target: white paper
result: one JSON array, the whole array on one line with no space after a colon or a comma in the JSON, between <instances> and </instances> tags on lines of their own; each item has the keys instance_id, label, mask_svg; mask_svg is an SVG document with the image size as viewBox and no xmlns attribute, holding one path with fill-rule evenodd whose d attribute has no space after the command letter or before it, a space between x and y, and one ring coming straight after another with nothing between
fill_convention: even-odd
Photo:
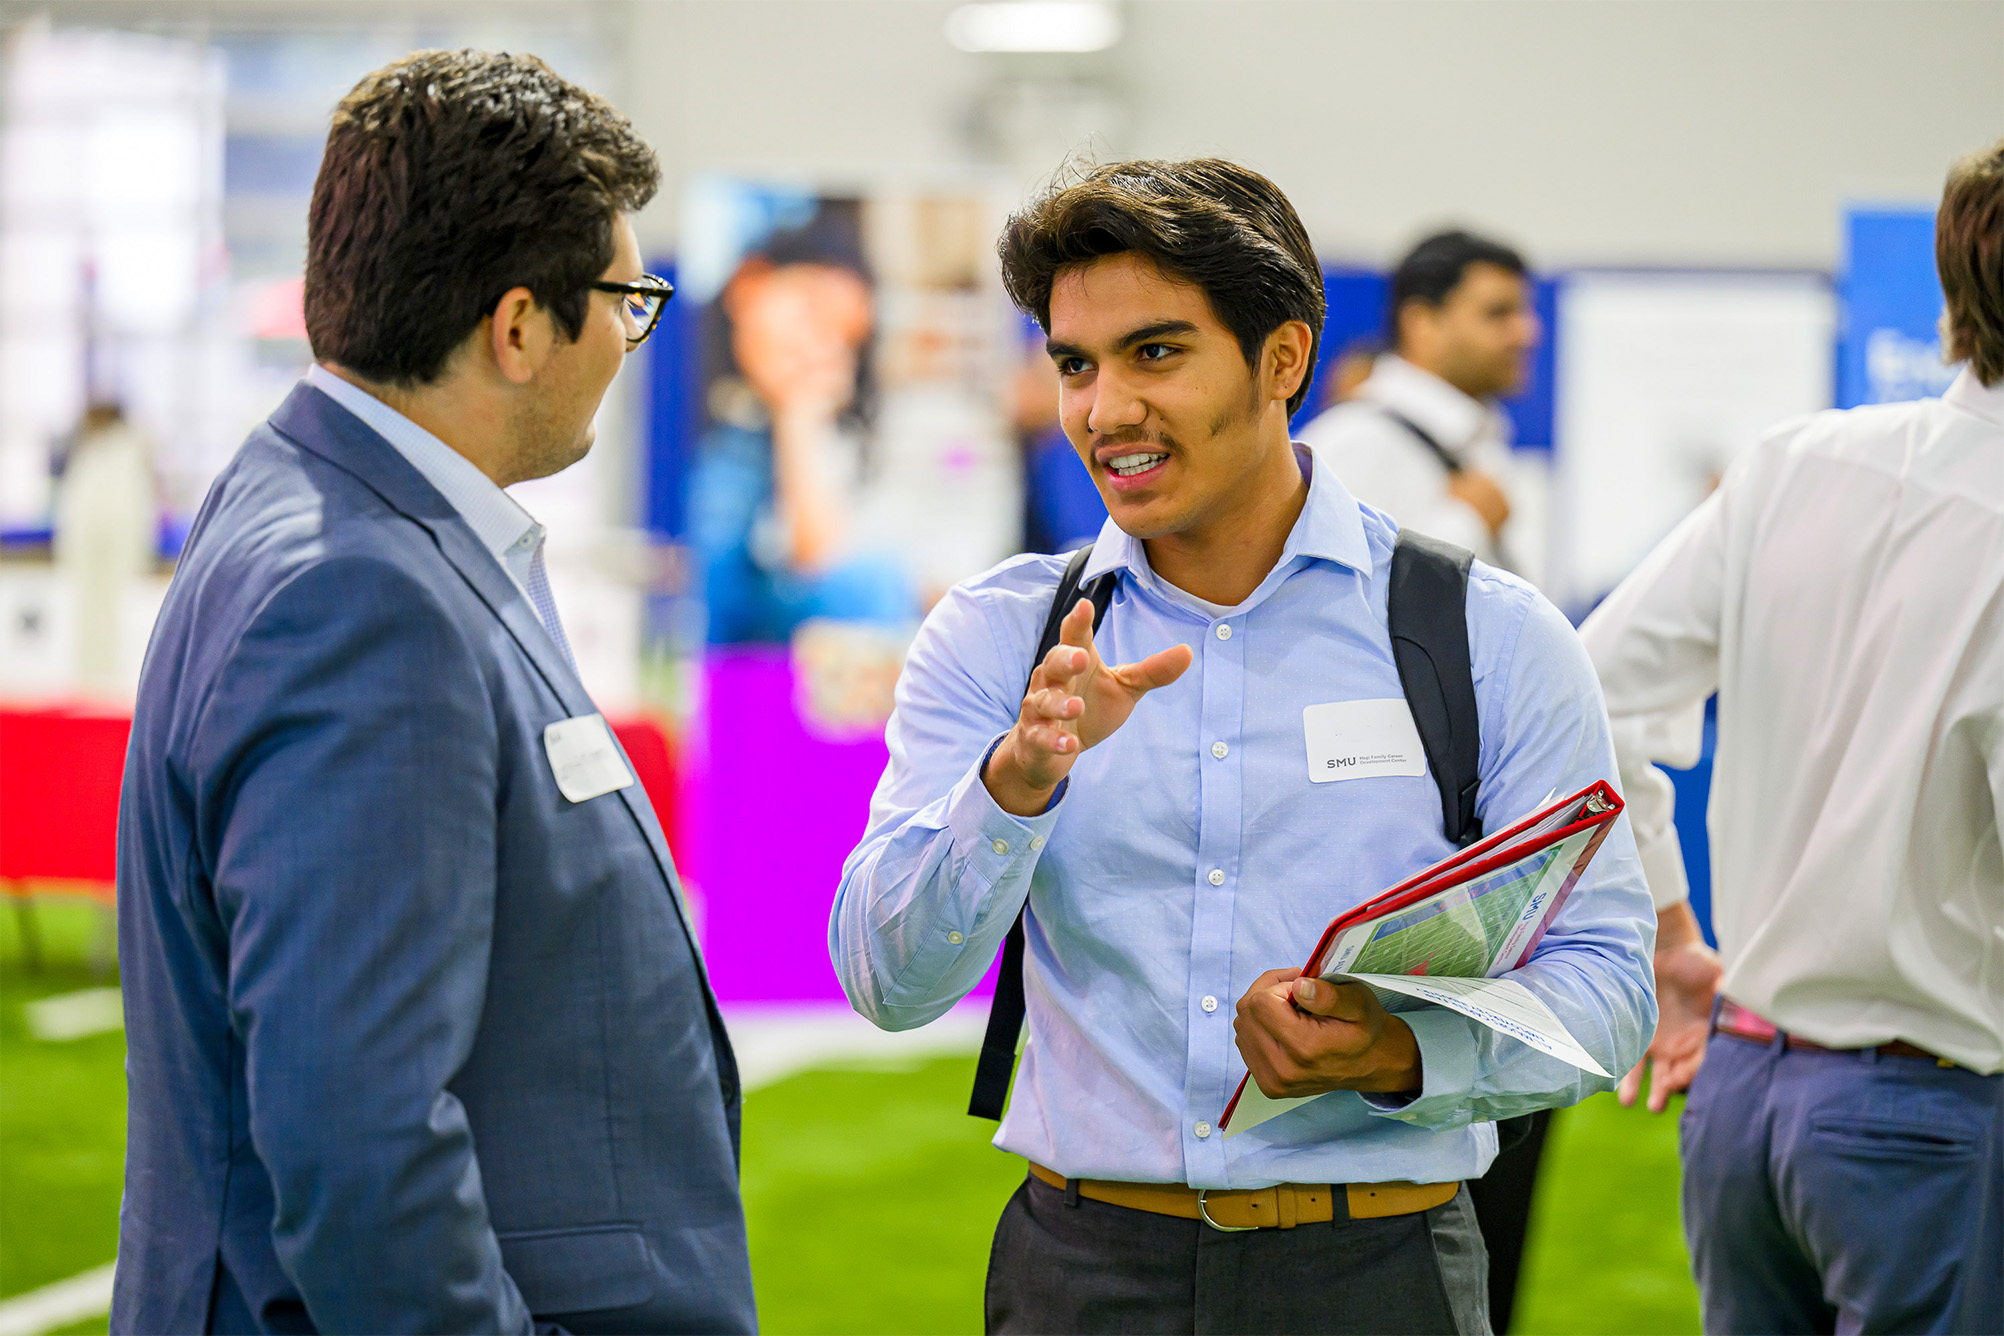
<instances>
[{"instance_id":1,"label":"white paper","mask_svg":"<svg viewBox=\"0 0 2004 1336\"><path fill-rule=\"evenodd\" d=\"M1328 976L1333 982L1358 982L1448 1008L1556 1058L1604 1077L1610 1076L1577 1041L1543 1002L1519 982L1505 978L1468 978L1369 974ZM1245 1085L1224 1134L1231 1137L1323 1095L1276 1099L1265 1095L1250 1079Z\"/></svg>"},{"instance_id":2,"label":"white paper","mask_svg":"<svg viewBox=\"0 0 2004 1336\"><path fill-rule=\"evenodd\" d=\"M636 781L614 742L602 714L593 714L561 720L546 727L544 734L546 750L559 791L572 803L579 803L632 785Z\"/></svg>"},{"instance_id":3,"label":"white paper","mask_svg":"<svg viewBox=\"0 0 2004 1336\"><path fill-rule=\"evenodd\" d=\"M1472 978L1368 974L1337 977L1337 981L1352 980L1448 1008L1556 1058L1605 1078L1610 1076L1570 1033L1547 1005L1520 982L1507 978Z\"/></svg>"},{"instance_id":4,"label":"white paper","mask_svg":"<svg viewBox=\"0 0 2004 1336\"><path fill-rule=\"evenodd\" d=\"M1310 780L1317 783L1386 776L1416 776L1425 774L1425 751L1406 702L1402 698L1349 701L1310 705L1303 710L1304 733Z\"/></svg>"}]
</instances>

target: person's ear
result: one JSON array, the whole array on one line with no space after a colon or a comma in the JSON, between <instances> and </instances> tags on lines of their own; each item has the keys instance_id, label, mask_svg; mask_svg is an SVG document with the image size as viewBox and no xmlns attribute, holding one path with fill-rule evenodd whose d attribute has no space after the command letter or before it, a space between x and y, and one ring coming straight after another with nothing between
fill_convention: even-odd
<instances>
[{"instance_id":1,"label":"person's ear","mask_svg":"<svg viewBox=\"0 0 2004 1336\"><path fill-rule=\"evenodd\" d=\"M527 384L539 372L550 356L556 344L556 332L553 319L526 287L516 287L503 294L492 312L490 328L490 348L497 369L504 379L516 385Z\"/></svg>"},{"instance_id":2,"label":"person's ear","mask_svg":"<svg viewBox=\"0 0 2004 1336\"><path fill-rule=\"evenodd\" d=\"M1312 351L1315 339L1310 327L1305 321L1291 320L1283 323L1268 336L1265 353L1265 361L1271 381L1270 398L1283 403L1292 398L1313 372Z\"/></svg>"},{"instance_id":3,"label":"person's ear","mask_svg":"<svg viewBox=\"0 0 2004 1336\"><path fill-rule=\"evenodd\" d=\"M1440 325L1442 308L1419 298L1409 298L1401 306L1397 314L1397 343L1391 351L1408 350L1430 350ZM1422 351L1421 356L1427 356L1428 352Z\"/></svg>"}]
</instances>

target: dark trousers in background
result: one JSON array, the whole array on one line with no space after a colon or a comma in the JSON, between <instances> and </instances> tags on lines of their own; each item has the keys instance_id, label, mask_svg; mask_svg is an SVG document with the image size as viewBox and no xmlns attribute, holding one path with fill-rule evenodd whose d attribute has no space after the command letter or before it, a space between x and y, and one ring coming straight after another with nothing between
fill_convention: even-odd
<instances>
[{"instance_id":1,"label":"dark trousers in background","mask_svg":"<svg viewBox=\"0 0 2004 1336\"><path fill-rule=\"evenodd\" d=\"M1498 1334L1510 1331L1536 1181L1553 1110L1548 1109L1498 1123L1499 1154L1484 1176L1469 1182L1469 1190L1489 1258L1488 1292L1491 1323Z\"/></svg>"},{"instance_id":2,"label":"dark trousers in background","mask_svg":"<svg viewBox=\"0 0 2004 1336\"><path fill-rule=\"evenodd\" d=\"M2004 1075L1987 1076L1913 1057L1796 1050L1714 1034L1688 1096L1680 1130L1685 1230L1703 1302L1704 1328L1711 1333L2004 1332Z\"/></svg>"},{"instance_id":3,"label":"dark trousers in background","mask_svg":"<svg viewBox=\"0 0 2004 1336\"><path fill-rule=\"evenodd\" d=\"M1440 1207L1410 1215L1223 1233L1203 1223L1084 1199L1029 1177L1002 1213L992 1248L985 1297L986 1330L992 1333L1454 1333L1477 1336L1488 1334L1486 1258L1467 1189Z\"/></svg>"}]
</instances>

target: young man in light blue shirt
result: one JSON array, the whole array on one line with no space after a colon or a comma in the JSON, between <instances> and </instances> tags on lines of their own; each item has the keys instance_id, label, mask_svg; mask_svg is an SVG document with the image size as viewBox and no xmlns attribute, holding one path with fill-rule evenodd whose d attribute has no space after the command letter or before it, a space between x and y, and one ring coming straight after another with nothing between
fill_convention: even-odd
<instances>
[{"instance_id":1,"label":"young man in light blue shirt","mask_svg":"<svg viewBox=\"0 0 2004 1336\"><path fill-rule=\"evenodd\" d=\"M1084 602L1023 689L1064 562L1023 556L955 588L925 621L899 684L887 768L832 908L831 955L856 1009L887 1029L924 1025L973 989L1025 901L1028 1042L997 1143L1033 1165L998 1226L985 1299L990 1330L1487 1330L1482 1247L1461 1181L1482 1174L1497 1150L1491 1120L1578 1100L1610 1084L1439 1008L1388 1015L1368 990L1294 977L1329 917L1452 852L1435 783L1426 773L1318 782L1307 764L1303 709L1331 701L1405 710L1385 620L1395 523L1356 500L1287 431L1309 381L1324 308L1319 269L1299 218L1273 183L1232 163L1113 163L1048 192L1010 220L1000 247L1011 296L1043 326L1061 379L1061 420L1111 510L1085 571L1117 580L1098 631ZM1467 619L1481 729L1479 815L1490 830L1616 771L1592 668L1564 617L1522 581L1478 563L1469 579ZM1608 1072L1627 1071L1646 1047L1656 1015L1649 973L1654 915L1626 825L1620 825L1518 979L1543 999ZM1269 1095L1334 1092L1227 1140L1215 1123L1246 1069ZM1279 1227L1221 1231L1275 1184ZM1350 1207L1374 1194L1389 1215Z\"/></svg>"}]
</instances>

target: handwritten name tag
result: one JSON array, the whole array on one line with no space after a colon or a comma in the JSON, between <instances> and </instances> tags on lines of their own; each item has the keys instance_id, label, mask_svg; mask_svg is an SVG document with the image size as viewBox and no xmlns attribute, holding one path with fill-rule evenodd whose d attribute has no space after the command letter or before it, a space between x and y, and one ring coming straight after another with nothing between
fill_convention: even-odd
<instances>
[{"instance_id":1,"label":"handwritten name tag","mask_svg":"<svg viewBox=\"0 0 2004 1336\"><path fill-rule=\"evenodd\" d=\"M1385 776L1417 776L1425 774L1425 758L1422 743L1405 700L1398 698L1314 704L1303 710L1306 750L1310 780L1317 783Z\"/></svg>"},{"instance_id":2,"label":"handwritten name tag","mask_svg":"<svg viewBox=\"0 0 2004 1336\"><path fill-rule=\"evenodd\" d=\"M630 786L636 781L614 742L603 715L593 714L565 719L547 726L544 732L546 750L558 788L566 799L576 804Z\"/></svg>"}]
</instances>

